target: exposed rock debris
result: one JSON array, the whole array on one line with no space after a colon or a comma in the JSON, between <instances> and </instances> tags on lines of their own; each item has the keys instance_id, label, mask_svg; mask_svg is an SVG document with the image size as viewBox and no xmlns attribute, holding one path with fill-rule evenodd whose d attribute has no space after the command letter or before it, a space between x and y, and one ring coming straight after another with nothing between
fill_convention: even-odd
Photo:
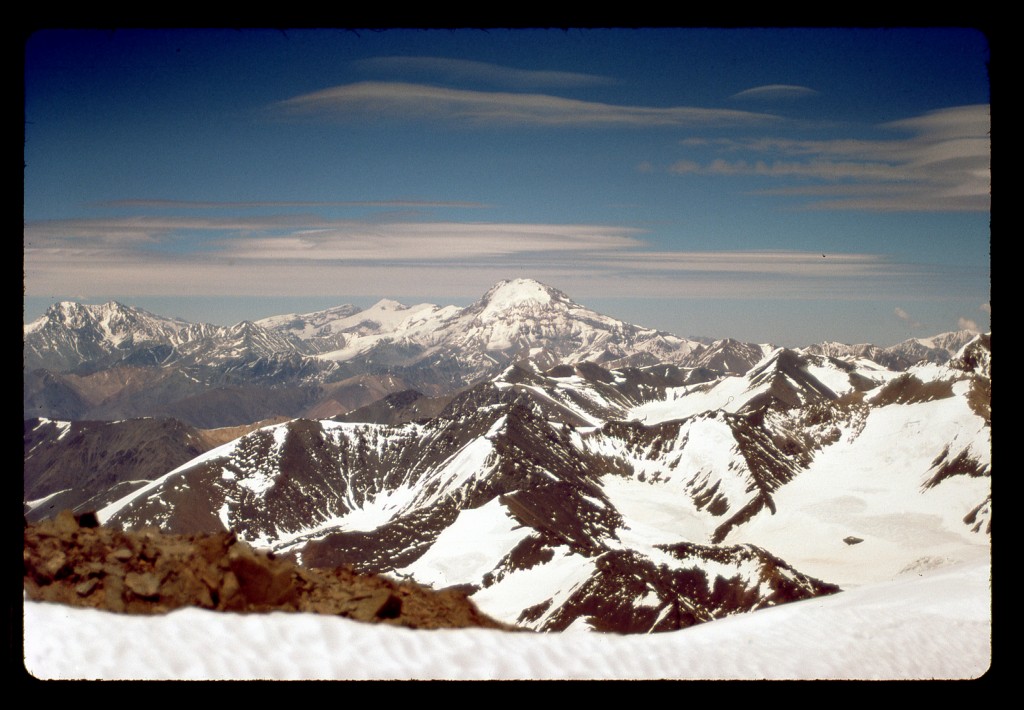
<instances>
[{"instance_id":1,"label":"exposed rock debris","mask_svg":"<svg viewBox=\"0 0 1024 710\"><path fill-rule=\"evenodd\" d=\"M415 628L448 628L477 627L514 630L482 614L461 590L434 591L411 582L398 582L379 576L358 574L347 568L317 569L301 567L286 559L253 549L230 533L207 535L169 535L153 529L137 532L127 532L100 526L92 513L76 516L67 510L50 520L24 526L24 586L28 599L140 614L157 614L188 606L235 612L296 611L335 615L366 622L377 622Z\"/></svg>"}]
</instances>

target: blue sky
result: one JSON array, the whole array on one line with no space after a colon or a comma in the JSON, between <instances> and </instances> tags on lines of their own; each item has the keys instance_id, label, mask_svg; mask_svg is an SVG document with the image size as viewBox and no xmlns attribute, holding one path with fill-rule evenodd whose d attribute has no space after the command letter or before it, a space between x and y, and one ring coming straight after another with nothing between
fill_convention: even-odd
<instances>
[{"instance_id":1,"label":"blue sky","mask_svg":"<svg viewBox=\"0 0 1024 710\"><path fill-rule=\"evenodd\" d=\"M312 30L44 31L27 40L25 66L25 320L36 318L53 300L122 301L162 314L220 323L392 297L403 301L469 304L500 278L533 277L608 315L676 333L798 345L824 340L886 344L963 327L989 330L990 252L989 100L987 39L972 29L600 30Z\"/></svg>"}]
</instances>

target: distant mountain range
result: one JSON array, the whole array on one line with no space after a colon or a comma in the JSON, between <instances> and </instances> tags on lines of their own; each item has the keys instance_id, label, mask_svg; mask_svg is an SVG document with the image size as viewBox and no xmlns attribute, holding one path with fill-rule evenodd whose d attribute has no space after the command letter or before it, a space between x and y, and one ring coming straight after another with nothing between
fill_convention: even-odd
<instances>
[{"instance_id":1,"label":"distant mountain range","mask_svg":"<svg viewBox=\"0 0 1024 710\"><path fill-rule=\"evenodd\" d=\"M232 531L251 544L317 567L342 565L469 593L484 612L501 621L536 630L588 629L635 633L667 630L962 561L987 554L991 524L991 335L949 334L886 349L828 344L797 350L727 340L702 342L625 324L595 313L536 281L501 282L469 308L379 304L363 311L347 307L220 328L164 319L114 304L96 307L60 304L26 329L27 382L47 383L36 391L96 413L135 408L157 418L98 422L34 416L26 391L25 456L26 516L41 520L62 507L93 508L107 525L182 533ZM202 428L166 417L175 410L214 424L271 412L287 420L233 430Z\"/></svg>"},{"instance_id":2,"label":"distant mountain range","mask_svg":"<svg viewBox=\"0 0 1024 710\"><path fill-rule=\"evenodd\" d=\"M621 322L578 305L561 292L529 279L499 282L477 302L465 308L424 304L409 307L386 299L364 310L348 305L308 314L290 314L224 327L167 318L114 302L94 307L67 302L54 304L42 317L24 327L24 416L66 420L94 419L111 420L143 416L169 416L203 428L241 425L275 416L328 418L371 404L386 395L412 389L430 396L450 394L499 374L508 364L528 359L545 369L563 363L594 362L608 368L673 364L683 369L690 382L743 373L772 349L770 345L686 338ZM911 340L889 348L828 343L805 349L809 353L870 359L889 368L901 370L919 361L945 362L974 335L965 330L928 339Z\"/></svg>"}]
</instances>

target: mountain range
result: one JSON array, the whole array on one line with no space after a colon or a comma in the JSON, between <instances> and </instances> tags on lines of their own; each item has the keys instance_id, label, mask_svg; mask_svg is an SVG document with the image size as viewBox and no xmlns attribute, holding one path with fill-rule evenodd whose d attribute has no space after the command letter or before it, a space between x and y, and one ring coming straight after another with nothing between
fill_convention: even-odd
<instances>
[{"instance_id":1,"label":"mountain range","mask_svg":"<svg viewBox=\"0 0 1024 710\"><path fill-rule=\"evenodd\" d=\"M449 394L495 376L511 363L527 358L545 369L563 363L594 362L610 368L670 364L683 368L690 382L743 373L773 347L725 339L685 338L619 321L578 305L563 293L530 279L500 282L471 306L405 305L386 299L364 310L348 305L308 314L288 314L226 327L167 318L114 302L96 306L65 302L54 304L44 316L24 326L24 416L64 420L113 420L144 416L170 416L200 428L243 425L273 416L331 418L375 402L386 395L410 389L431 396ZM895 370L922 360L944 363L975 334L964 330L929 339L915 339L887 348L829 343L806 348L809 353L867 358Z\"/></svg>"},{"instance_id":2,"label":"mountain range","mask_svg":"<svg viewBox=\"0 0 1024 710\"><path fill-rule=\"evenodd\" d=\"M534 630L664 631L988 555L991 522L991 336L955 333L886 349L828 344L795 350L759 344L681 338L603 317L536 281L501 282L469 307L405 306L386 300L364 311L346 307L219 328L166 319L114 304L96 307L59 305L25 329L26 382L50 382L36 393L73 392L86 411L139 410L150 416L189 409L185 403L235 402L235 417L255 422L254 391L287 421L252 428L214 447L210 432L164 419L105 423L38 418L46 397L26 398L26 500L37 517L58 499L98 508L106 525L184 533L233 531L249 543L315 567L342 565L469 593L485 614ZM174 468L159 453L161 439L184 447ZM339 391L362 384L366 402L341 401ZM78 476L66 457L77 457L92 474ZM288 392L300 410L279 412Z\"/></svg>"}]
</instances>

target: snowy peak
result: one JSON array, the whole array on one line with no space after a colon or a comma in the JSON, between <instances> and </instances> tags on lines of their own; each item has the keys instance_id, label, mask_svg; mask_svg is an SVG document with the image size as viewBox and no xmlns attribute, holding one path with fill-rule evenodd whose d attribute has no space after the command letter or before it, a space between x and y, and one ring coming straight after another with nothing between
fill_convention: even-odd
<instances>
[{"instance_id":1,"label":"snowy peak","mask_svg":"<svg viewBox=\"0 0 1024 710\"><path fill-rule=\"evenodd\" d=\"M963 346L949 364L950 367L991 379L991 333L980 334Z\"/></svg>"},{"instance_id":2,"label":"snowy peak","mask_svg":"<svg viewBox=\"0 0 1024 710\"><path fill-rule=\"evenodd\" d=\"M305 340L315 336L329 334L332 330L331 324L336 321L348 318L358 313L361 309L354 305L346 304L319 311L303 314L288 314L268 317L255 322L266 329L288 331Z\"/></svg>"},{"instance_id":3,"label":"snowy peak","mask_svg":"<svg viewBox=\"0 0 1024 710\"><path fill-rule=\"evenodd\" d=\"M407 310L409 307L395 300L386 298L380 300L368 309L369 311L394 312Z\"/></svg>"},{"instance_id":4,"label":"snowy peak","mask_svg":"<svg viewBox=\"0 0 1024 710\"><path fill-rule=\"evenodd\" d=\"M709 346L695 349L683 364L687 367L694 368L705 368L730 375L741 375L746 373L766 356L775 350L773 346L765 344L761 345L740 342L730 338L716 341Z\"/></svg>"},{"instance_id":5,"label":"snowy peak","mask_svg":"<svg viewBox=\"0 0 1024 710\"><path fill-rule=\"evenodd\" d=\"M884 348L869 344L848 345L843 343L829 342L820 343L803 348L801 352L848 359L853 358L866 358L874 361L889 369L903 371L920 362L944 363L954 356L965 345L976 337L976 333L965 330L947 332L925 338L912 338Z\"/></svg>"},{"instance_id":6,"label":"snowy peak","mask_svg":"<svg viewBox=\"0 0 1024 710\"><path fill-rule=\"evenodd\" d=\"M93 327L107 335L122 334L134 329L142 329L147 331L164 330L178 330L189 325L186 321L154 315L138 308L126 306L113 300L101 305L84 305L76 302L64 301L50 306L45 315L25 327L25 333L38 332L46 328L58 326L73 330Z\"/></svg>"},{"instance_id":7,"label":"snowy peak","mask_svg":"<svg viewBox=\"0 0 1024 710\"><path fill-rule=\"evenodd\" d=\"M504 280L489 289L477 305L481 307L481 317L485 318L512 310L538 310L548 307L554 303L573 304L567 295L562 292L532 279L516 279L514 280Z\"/></svg>"},{"instance_id":8,"label":"snowy peak","mask_svg":"<svg viewBox=\"0 0 1024 710\"><path fill-rule=\"evenodd\" d=\"M139 309L112 302L101 305L85 305L73 302L61 302L51 306L42 317L24 327L24 349L25 367L29 370L42 367L58 370L69 370L85 364L92 365L112 359L119 361L137 351L157 347L170 348L197 327L183 320L158 316Z\"/></svg>"}]
</instances>

